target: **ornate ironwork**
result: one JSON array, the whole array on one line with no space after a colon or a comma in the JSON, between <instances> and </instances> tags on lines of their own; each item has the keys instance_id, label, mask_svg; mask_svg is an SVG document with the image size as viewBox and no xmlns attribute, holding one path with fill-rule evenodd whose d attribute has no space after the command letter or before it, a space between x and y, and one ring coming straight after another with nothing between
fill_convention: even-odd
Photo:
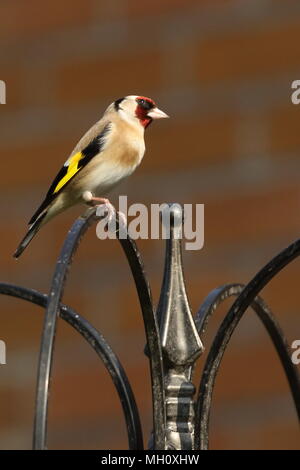
<instances>
[{"instance_id":1,"label":"ornate ironwork","mask_svg":"<svg viewBox=\"0 0 300 470\"><path fill-rule=\"evenodd\" d=\"M183 217L182 206L170 203L170 237L166 242L165 267L159 303L155 311L141 256L135 242L129 237L119 239L131 270L139 298L147 345L145 351L148 357L152 384L153 430L149 445L151 449L186 450L208 449L209 418L214 385L224 352L237 325L248 307L252 308L265 327L275 347L288 380L297 412L300 420L300 380L298 370L291 360L291 352L278 323L271 311L259 296L260 292L273 277L300 254L300 240L296 241L270 261L247 285L231 284L219 287L210 293L194 317L191 312L185 287L181 248ZM131 386L121 363L103 336L83 317L62 303L63 291L76 250L87 229L97 220L96 209L92 208L76 220L66 238L56 264L49 294L45 295L31 289L0 282L0 294L16 297L39 305L45 309L44 324L42 334L38 370L33 441L33 449L46 449L47 435L47 415L49 391L57 321L59 317L75 328L98 354L109 373L116 388L122 405L127 431L129 449L143 449L143 439L139 413ZM193 372L195 365L203 350L202 344L207 323L220 304L231 295L237 297L221 324L208 353L195 402L194 397L196 388L193 382Z\"/></svg>"},{"instance_id":2,"label":"ornate ironwork","mask_svg":"<svg viewBox=\"0 0 300 470\"><path fill-rule=\"evenodd\" d=\"M183 271L181 247L183 216L181 206L173 204L170 216L170 237L166 242L166 249L164 274L157 314L159 319L163 358L165 382L165 399L167 419L166 436L166 448L192 450L194 446L194 407L193 396L196 390L191 380L191 367L203 351L203 347L190 309L186 292Z\"/></svg>"}]
</instances>

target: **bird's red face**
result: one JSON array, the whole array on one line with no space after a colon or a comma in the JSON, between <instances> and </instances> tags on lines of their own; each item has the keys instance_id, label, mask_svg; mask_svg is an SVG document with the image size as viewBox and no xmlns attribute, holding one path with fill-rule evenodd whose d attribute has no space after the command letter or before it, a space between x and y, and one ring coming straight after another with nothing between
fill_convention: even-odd
<instances>
[{"instance_id":1,"label":"bird's red face","mask_svg":"<svg viewBox=\"0 0 300 470\"><path fill-rule=\"evenodd\" d=\"M152 121L154 119L166 118L169 116L159 109L157 107L155 103L152 99L142 96L138 96L135 100L137 104L135 112L136 117L138 118L141 124L146 129Z\"/></svg>"},{"instance_id":2,"label":"bird's red face","mask_svg":"<svg viewBox=\"0 0 300 470\"><path fill-rule=\"evenodd\" d=\"M127 97L117 99L111 106L113 106L114 111L118 113L121 118L126 120L134 124L140 125L144 128L148 127L152 120L170 117L158 108L153 100L149 98L143 96L131 95L125 96Z\"/></svg>"}]
</instances>

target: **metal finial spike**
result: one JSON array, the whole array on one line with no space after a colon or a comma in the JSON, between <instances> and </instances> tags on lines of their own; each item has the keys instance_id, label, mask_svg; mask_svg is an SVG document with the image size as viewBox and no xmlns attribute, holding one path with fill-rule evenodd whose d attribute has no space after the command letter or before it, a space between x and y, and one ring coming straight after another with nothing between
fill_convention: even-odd
<instances>
[{"instance_id":1,"label":"metal finial spike","mask_svg":"<svg viewBox=\"0 0 300 470\"><path fill-rule=\"evenodd\" d=\"M181 244L183 221L183 209L181 205L177 204L168 204L162 212L162 220L165 231L169 228L169 237L167 238L166 249L164 276L160 299L157 312L160 323L160 327L164 360L173 365L186 365L192 363L200 355L203 350L203 346L199 337L189 305L185 287L182 262Z\"/></svg>"},{"instance_id":2,"label":"metal finial spike","mask_svg":"<svg viewBox=\"0 0 300 470\"><path fill-rule=\"evenodd\" d=\"M164 366L167 426L166 433L166 449L185 449L190 450L194 448L194 405L193 398L195 391L195 387L190 381L192 365L202 352L203 347L194 322L189 305L185 288L182 261L181 245L183 222L183 207L178 204L169 204L162 210L162 221L166 242L166 249L164 275L157 315L159 320Z\"/></svg>"}]
</instances>

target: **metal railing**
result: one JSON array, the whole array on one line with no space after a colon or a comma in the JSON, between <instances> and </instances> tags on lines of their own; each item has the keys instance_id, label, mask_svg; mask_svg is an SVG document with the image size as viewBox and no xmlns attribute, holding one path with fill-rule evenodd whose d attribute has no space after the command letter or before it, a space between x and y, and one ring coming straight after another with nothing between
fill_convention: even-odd
<instances>
[{"instance_id":1,"label":"metal railing","mask_svg":"<svg viewBox=\"0 0 300 470\"><path fill-rule=\"evenodd\" d=\"M149 443L150 449L185 450L209 449L209 419L214 385L224 352L236 327L248 307L252 308L265 327L277 352L288 381L298 416L300 421L300 378L297 368L292 362L288 344L276 319L259 294L272 278L300 254L300 239L294 242L274 258L246 285L230 284L217 288L211 292L193 318L186 295L181 252L181 234L183 222L183 215L180 205L170 205L170 237L166 242L164 275L158 307L155 311L148 282L144 270L140 252L130 236L119 240L127 258L136 287L144 323L146 342L145 353L149 359L152 390L153 430ZM81 335L97 353L110 375L118 394L123 410L127 431L129 449L143 449L144 444L139 414L132 388L121 363L102 334L93 327L90 323L71 308L61 303L64 289L73 259L79 244L87 229L97 220L96 209L92 208L76 220L66 238L56 265L48 296L31 289L0 282L0 294L16 297L38 305L45 309L38 370L33 441L33 449L47 449L47 412L54 344L58 317L65 321ZM230 296L237 297L224 319L216 334L207 357L195 400L196 387L193 383L194 367L203 350L202 342L208 321L222 302Z\"/></svg>"}]
</instances>

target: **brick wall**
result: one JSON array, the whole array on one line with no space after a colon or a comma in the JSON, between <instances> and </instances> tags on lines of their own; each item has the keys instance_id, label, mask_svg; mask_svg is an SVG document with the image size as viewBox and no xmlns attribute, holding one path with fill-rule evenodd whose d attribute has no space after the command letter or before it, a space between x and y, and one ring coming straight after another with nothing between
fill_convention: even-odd
<instances>
[{"instance_id":1,"label":"brick wall","mask_svg":"<svg viewBox=\"0 0 300 470\"><path fill-rule=\"evenodd\" d=\"M137 0L102 2L95 0L51 1L18 0L0 3L0 78L7 83L7 104L0 106L0 151L2 158L0 211L1 215L1 279L26 285L47 292L55 260L67 230L81 208L73 209L44 228L18 263L10 257L24 232L26 222L40 201L53 177L82 133L99 118L107 105L118 97L134 93L152 96L172 116L170 120L153 124L146 135L147 153L140 168L114 195L127 194L130 202L158 202L171 201L205 203L205 246L202 251L184 253L184 259L189 296L194 312L213 287L232 281L246 282L274 255L298 236L300 201L299 175L300 171L300 108L290 104L291 82L299 77L300 4L295 0L202 1L178 0L142 2ZM233 337L216 384L212 419L211 448L299 449L299 435L293 406L286 382L271 344L258 321L250 311ZM137 397L147 437L151 428L148 364L142 353L144 341L142 324L135 293L121 249L114 241L99 242L92 228L79 250L65 295L64 300L86 316L104 334L123 361ZM59 322L50 405L49 448L126 448L126 438L118 399L106 373L93 352L65 325ZM7 365L0 368L0 448L29 448L31 444L35 379L42 313L38 308L7 298L0 298L0 338L7 342ZM262 292L288 334L289 343L300 336L298 287L299 265L297 260ZM156 300L159 293L163 260L163 243L143 240L140 244ZM204 343L208 345L222 317L221 311L210 326Z\"/></svg>"}]
</instances>

